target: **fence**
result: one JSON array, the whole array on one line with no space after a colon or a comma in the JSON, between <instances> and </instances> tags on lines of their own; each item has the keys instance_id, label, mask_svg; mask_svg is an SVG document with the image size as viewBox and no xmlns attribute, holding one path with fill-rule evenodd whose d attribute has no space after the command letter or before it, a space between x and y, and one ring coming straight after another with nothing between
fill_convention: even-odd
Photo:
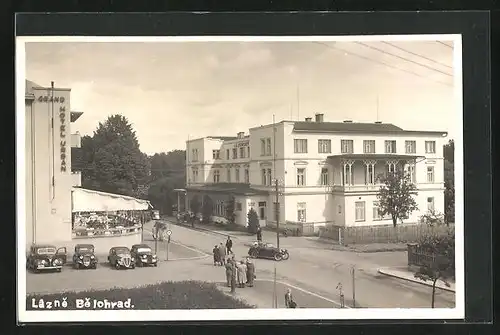
<instances>
[{"instance_id":1,"label":"fence","mask_svg":"<svg viewBox=\"0 0 500 335\"><path fill-rule=\"evenodd\" d=\"M431 266L437 262L443 261L443 256L446 260L446 256L434 254L426 252L419 247L417 243L410 243L407 245L408 267L414 267ZM453 273L452 279L455 280L455 277ZM454 264L452 267L454 268Z\"/></svg>"},{"instance_id":2,"label":"fence","mask_svg":"<svg viewBox=\"0 0 500 335\"><path fill-rule=\"evenodd\" d=\"M286 229L290 235L305 236L318 236L320 229L324 227L330 223L324 222L303 222L288 221L284 222L280 222L280 226L279 229L281 233ZM276 231L277 226L275 221L267 221L266 227L272 230Z\"/></svg>"},{"instance_id":3,"label":"fence","mask_svg":"<svg viewBox=\"0 0 500 335\"><path fill-rule=\"evenodd\" d=\"M141 225L134 225L134 226L103 229L86 228L78 229L73 230L73 238L101 237L116 236L128 235L138 233L141 229Z\"/></svg>"},{"instance_id":4,"label":"fence","mask_svg":"<svg viewBox=\"0 0 500 335\"><path fill-rule=\"evenodd\" d=\"M395 227L393 225L373 226L351 227L347 227L331 225L327 225L319 230L319 236L323 238L327 238L337 242L342 245L357 244L386 243L407 243L416 242L420 236L431 233L440 235L447 234L450 230L454 233L454 226L437 226L433 227L423 224L400 224Z\"/></svg>"}]
</instances>

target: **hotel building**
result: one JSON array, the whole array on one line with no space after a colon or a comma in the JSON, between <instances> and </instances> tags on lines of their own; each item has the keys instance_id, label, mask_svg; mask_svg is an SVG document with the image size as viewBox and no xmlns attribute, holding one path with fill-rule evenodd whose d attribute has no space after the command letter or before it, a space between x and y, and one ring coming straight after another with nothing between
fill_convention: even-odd
<instances>
[{"instance_id":1,"label":"hotel building","mask_svg":"<svg viewBox=\"0 0 500 335\"><path fill-rule=\"evenodd\" d=\"M313 223L318 226L329 224L340 226L359 226L392 224L390 217L380 217L377 208L377 194L380 187L379 176L401 168L409 173L418 190L416 198L419 210L412 213L405 222L415 223L422 214L430 210L444 212L444 180L443 147L448 133L439 131L408 131L389 123L358 123L350 121L336 122L324 122L324 114L316 114L315 119L307 118L303 121L287 121L251 128L247 136L242 132L233 137L211 136L187 141L186 148L187 152L186 177L188 201L198 194L202 202L208 195L214 206L214 215L224 216L225 204L231 197L235 198L237 224L247 225L247 211L252 207L257 211L262 226L275 221L276 192L274 181L278 180L278 209L280 223Z\"/></svg>"}]
</instances>

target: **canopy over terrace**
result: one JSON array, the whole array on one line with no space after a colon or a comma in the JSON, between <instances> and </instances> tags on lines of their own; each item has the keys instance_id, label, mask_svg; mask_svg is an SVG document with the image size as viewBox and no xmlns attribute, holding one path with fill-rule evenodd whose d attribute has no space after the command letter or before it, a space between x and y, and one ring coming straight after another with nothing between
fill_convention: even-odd
<instances>
[{"instance_id":1,"label":"canopy over terrace","mask_svg":"<svg viewBox=\"0 0 500 335\"><path fill-rule=\"evenodd\" d=\"M101 212L124 211L144 211L150 209L152 207L149 201L135 198L127 196L109 193L80 188L73 188L72 193L72 213L85 212Z\"/></svg>"}]
</instances>

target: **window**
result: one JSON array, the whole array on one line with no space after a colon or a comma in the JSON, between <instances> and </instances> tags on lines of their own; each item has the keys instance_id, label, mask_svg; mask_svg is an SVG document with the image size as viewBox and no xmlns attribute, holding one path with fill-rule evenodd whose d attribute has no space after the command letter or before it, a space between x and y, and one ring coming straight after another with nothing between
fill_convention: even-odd
<instances>
[{"instance_id":1,"label":"window","mask_svg":"<svg viewBox=\"0 0 500 335\"><path fill-rule=\"evenodd\" d=\"M216 159L220 159L220 150L213 150L213 157L214 161Z\"/></svg>"},{"instance_id":2,"label":"window","mask_svg":"<svg viewBox=\"0 0 500 335\"><path fill-rule=\"evenodd\" d=\"M363 143L363 152L366 153L375 153L375 140L364 140Z\"/></svg>"},{"instance_id":3,"label":"window","mask_svg":"<svg viewBox=\"0 0 500 335\"><path fill-rule=\"evenodd\" d=\"M308 152L307 147L307 139L294 139L294 153L306 153Z\"/></svg>"},{"instance_id":4,"label":"window","mask_svg":"<svg viewBox=\"0 0 500 335\"><path fill-rule=\"evenodd\" d=\"M192 171L193 179L192 177L193 181L194 182L196 183L198 178L198 169L193 169Z\"/></svg>"},{"instance_id":5,"label":"window","mask_svg":"<svg viewBox=\"0 0 500 335\"><path fill-rule=\"evenodd\" d=\"M267 169L267 185L272 185L272 173L271 169Z\"/></svg>"},{"instance_id":6,"label":"window","mask_svg":"<svg viewBox=\"0 0 500 335\"><path fill-rule=\"evenodd\" d=\"M198 149L192 149L192 161L198 161Z\"/></svg>"},{"instance_id":7,"label":"window","mask_svg":"<svg viewBox=\"0 0 500 335\"><path fill-rule=\"evenodd\" d=\"M233 148L232 151L232 157L233 159L237 159L238 157L237 158L238 151L237 153L237 148Z\"/></svg>"},{"instance_id":8,"label":"window","mask_svg":"<svg viewBox=\"0 0 500 335\"><path fill-rule=\"evenodd\" d=\"M250 147L247 147L247 157L251 158L250 157Z\"/></svg>"},{"instance_id":9,"label":"window","mask_svg":"<svg viewBox=\"0 0 500 335\"><path fill-rule=\"evenodd\" d=\"M342 175L342 184L345 185L351 185L353 184L353 180L352 167L350 164L346 164L345 163L344 168Z\"/></svg>"},{"instance_id":10,"label":"window","mask_svg":"<svg viewBox=\"0 0 500 335\"><path fill-rule=\"evenodd\" d=\"M435 207L434 206L434 197L428 197L427 200L427 211L432 212L433 212Z\"/></svg>"},{"instance_id":11,"label":"window","mask_svg":"<svg viewBox=\"0 0 500 335\"><path fill-rule=\"evenodd\" d=\"M379 203L377 202L373 202L373 219L374 221L378 220L382 220L382 217L379 212Z\"/></svg>"},{"instance_id":12,"label":"window","mask_svg":"<svg viewBox=\"0 0 500 335\"><path fill-rule=\"evenodd\" d=\"M272 139L268 138L266 140L266 156L271 156L272 154L271 144L271 140Z\"/></svg>"},{"instance_id":13,"label":"window","mask_svg":"<svg viewBox=\"0 0 500 335\"><path fill-rule=\"evenodd\" d=\"M258 203L259 209L259 216L260 220L265 220L266 218L266 202L260 202Z\"/></svg>"},{"instance_id":14,"label":"window","mask_svg":"<svg viewBox=\"0 0 500 335\"><path fill-rule=\"evenodd\" d=\"M372 185L373 185L375 181L374 170L374 166L373 164L369 164L367 165L366 165L365 184Z\"/></svg>"},{"instance_id":15,"label":"window","mask_svg":"<svg viewBox=\"0 0 500 335\"><path fill-rule=\"evenodd\" d=\"M396 169L396 163L388 163L387 165L387 169L388 175L394 173L395 173Z\"/></svg>"},{"instance_id":16,"label":"window","mask_svg":"<svg viewBox=\"0 0 500 335\"><path fill-rule=\"evenodd\" d=\"M214 170L213 175L213 179L214 183L219 183L220 179L220 171L218 170Z\"/></svg>"},{"instance_id":17,"label":"window","mask_svg":"<svg viewBox=\"0 0 500 335\"><path fill-rule=\"evenodd\" d=\"M297 186L305 186L305 168L298 168L297 171Z\"/></svg>"},{"instance_id":18,"label":"window","mask_svg":"<svg viewBox=\"0 0 500 335\"><path fill-rule=\"evenodd\" d=\"M411 164L407 164L406 166L405 164L405 172L410 178L410 182L414 184L416 183L415 170L415 165Z\"/></svg>"},{"instance_id":19,"label":"window","mask_svg":"<svg viewBox=\"0 0 500 335\"><path fill-rule=\"evenodd\" d=\"M355 203L355 221L358 222L365 221L365 202L363 201L358 201L356 202Z\"/></svg>"},{"instance_id":20,"label":"window","mask_svg":"<svg viewBox=\"0 0 500 335\"><path fill-rule=\"evenodd\" d=\"M241 169L237 168L235 170L235 182L239 183L240 181L240 170Z\"/></svg>"},{"instance_id":21,"label":"window","mask_svg":"<svg viewBox=\"0 0 500 335\"><path fill-rule=\"evenodd\" d=\"M321 171L321 185L325 186L329 185L329 173L328 168L322 168Z\"/></svg>"},{"instance_id":22,"label":"window","mask_svg":"<svg viewBox=\"0 0 500 335\"><path fill-rule=\"evenodd\" d=\"M229 167L227 170L227 182L230 183L231 181L231 170Z\"/></svg>"},{"instance_id":23,"label":"window","mask_svg":"<svg viewBox=\"0 0 500 335\"><path fill-rule=\"evenodd\" d=\"M406 142L405 140L405 153L408 154L415 154L416 152L416 141L411 140L407 140Z\"/></svg>"},{"instance_id":24,"label":"window","mask_svg":"<svg viewBox=\"0 0 500 335\"><path fill-rule=\"evenodd\" d=\"M434 183L434 167L432 166L428 166L427 169L427 182L430 183Z\"/></svg>"},{"instance_id":25,"label":"window","mask_svg":"<svg viewBox=\"0 0 500 335\"><path fill-rule=\"evenodd\" d=\"M245 158L245 147L241 147L239 148L240 154L240 158Z\"/></svg>"},{"instance_id":26,"label":"window","mask_svg":"<svg viewBox=\"0 0 500 335\"><path fill-rule=\"evenodd\" d=\"M266 141L265 139L261 139L261 156L265 156L266 152L265 153L266 147Z\"/></svg>"},{"instance_id":27,"label":"window","mask_svg":"<svg viewBox=\"0 0 500 335\"><path fill-rule=\"evenodd\" d=\"M353 153L353 140L341 140L341 153Z\"/></svg>"},{"instance_id":28,"label":"window","mask_svg":"<svg viewBox=\"0 0 500 335\"><path fill-rule=\"evenodd\" d=\"M318 139L318 153L331 153L331 140L324 139L320 139L319 141Z\"/></svg>"},{"instance_id":29,"label":"window","mask_svg":"<svg viewBox=\"0 0 500 335\"><path fill-rule=\"evenodd\" d=\"M249 169L247 168L246 167L244 174L245 172L245 183L250 183L249 173Z\"/></svg>"},{"instance_id":30,"label":"window","mask_svg":"<svg viewBox=\"0 0 500 335\"><path fill-rule=\"evenodd\" d=\"M385 153L396 153L396 141L394 140L386 140L385 143Z\"/></svg>"},{"instance_id":31,"label":"window","mask_svg":"<svg viewBox=\"0 0 500 335\"><path fill-rule=\"evenodd\" d=\"M436 152L436 142L434 141L425 141L425 150L426 154L435 154Z\"/></svg>"},{"instance_id":32,"label":"window","mask_svg":"<svg viewBox=\"0 0 500 335\"><path fill-rule=\"evenodd\" d=\"M236 206L234 207L236 207L236 211L242 211L242 203L240 202L236 202Z\"/></svg>"},{"instance_id":33,"label":"window","mask_svg":"<svg viewBox=\"0 0 500 335\"><path fill-rule=\"evenodd\" d=\"M273 211L274 217L273 219L279 221L280 219L280 206L278 201L278 203L274 202L273 203L273 207L274 213Z\"/></svg>"},{"instance_id":34,"label":"window","mask_svg":"<svg viewBox=\"0 0 500 335\"><path fill-rule=\"evenodd\" d=\"M306 203L304 202L300 202L302 203L297 203L297 221L300 222L306 222Z\"/></svg>"},{"instance_id":35,"label":"window","mask_svg":"<svg viewBox=\"0 0 500 335\"><path fill-rule=\"evenodd\" d=\"M230 150L228 149L226 149L226 159L229 160L230 158Z\"/></svg>"},{"instance_id":36,"label":"window","mask_svg":"<svg viewBox=\"0 0 500 335\"><path fill-rule=\"evenodd\" d=\"M340 205L338 205L338 214L342 214L342 206Z\"/></svg>"},{"instance_id":37,"label":"window","mask_svg":"<svg viewBox=\"0 0 500 335\"><path fill-rule=\"evenodd\" d=\"M267 181L266 173L266 169L262 169L261 171L261 175L262 179L261 178L262 184L262 185L266 185Z\"/></svg>"}]
</instances>

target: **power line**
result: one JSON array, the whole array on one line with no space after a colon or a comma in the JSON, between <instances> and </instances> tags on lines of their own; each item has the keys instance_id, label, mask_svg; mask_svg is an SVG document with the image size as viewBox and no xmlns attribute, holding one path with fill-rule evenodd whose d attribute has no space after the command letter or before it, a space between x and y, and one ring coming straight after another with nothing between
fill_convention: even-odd
<instances>
[{"instance_id":1,"label":"power line","mask_svg":"<svg viewBox=\"0 0 500 335\"><path fill-rule=\"evenodd\" d=\"M360 55L356 53L345 50L322 42L315 41L311 43L313 43L320 44L329 48L337 50L363 59L368 61L386 66L397 70L411 74L415 76L416 76L448 86L453 86L448 83L447 83L440 81L435 80L426 76L421 75L415 72L400 68L384 62L378 61L368 57Z\"/></svg>"},{"instance_id":2,"label":"power line","mask_svg":"<svg viewBox=\"0 0 500 335\"><path fill-rule=\"evenodd\" d=\"M453 46L449 46L451 45L445 43L441 41L436 41L436 42L445 46L451 49L453 49Z\"/></svg>"},{"instance_id":3,"label":"power line","mask_svg":"<svg viewBox=\"0 0 500 335\"><path fill-rule=\"evenodd\" d=\"M389 45L395 48L408 53L416 56L427 60L440 65L448 68L453 69L453 67L442 63L435 60L419 54L405 49L391 43L384 41L381 42L388 45Z\"/></svg>"},{"instance_id":4,"label":"power line","mask_svg":"<svg viewBox=\"0 0 500 335\"><path fill-rule=\"evenodd\" d=\"M452 75L446 72L437 69L432 67L412 60L386 51L369 45L362 42L353 42L355 43L366 47L380 52L389 55L403 60L426 68L440 73L448 76L452 77Z\"/></svg>"}]
</instances>

